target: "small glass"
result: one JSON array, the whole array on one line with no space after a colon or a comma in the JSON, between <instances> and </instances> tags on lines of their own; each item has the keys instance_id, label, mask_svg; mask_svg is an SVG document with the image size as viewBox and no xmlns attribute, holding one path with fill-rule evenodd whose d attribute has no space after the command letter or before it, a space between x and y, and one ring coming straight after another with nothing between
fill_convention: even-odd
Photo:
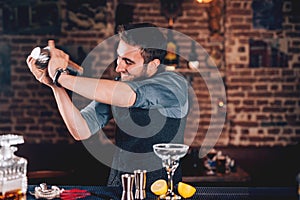
<instances>
[{"instance_id":1,"label":"small glass","mask_svg":"<svg viewBox=\"0 0 300 200\"><path fill-rule=\"evenodd\" d=\"M189 146L182 144L162 143L161 144L157 144L153 145L153 148L156 155L162 159L162 164L165 168L167 172L168 178L168 190L167 194L163 195L160 196L160 199L181 199L181 197L173 192L173 176L175 171L179 165L179 160L186 155L189 148Z\"/></svg>"}]
</instances>

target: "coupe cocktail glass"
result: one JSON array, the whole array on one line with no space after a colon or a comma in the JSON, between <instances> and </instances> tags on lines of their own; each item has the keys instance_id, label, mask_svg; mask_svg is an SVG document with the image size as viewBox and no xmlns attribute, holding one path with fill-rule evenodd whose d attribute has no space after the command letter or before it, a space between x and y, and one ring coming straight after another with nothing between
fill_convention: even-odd
<instances>
[{"instance_id":1,"label":"coupe cocktail glass","mask_svg":"<svg viewBox=\"0 0 300 200\"><path fill-rule=\"evenodd\" d=\"M167 194L163 195L160 196L160 199L181 199L181 197L177 195L173 192L173 177L174 173L177 168L178 167L180 158L184 157L186 154L189 148L189 146L182 144L162 143L158 144L153 145L153 148L156 155L162 159L162 163L163 167L165 167L168 177L168 190Z\"/></svg>"}]
</instances>

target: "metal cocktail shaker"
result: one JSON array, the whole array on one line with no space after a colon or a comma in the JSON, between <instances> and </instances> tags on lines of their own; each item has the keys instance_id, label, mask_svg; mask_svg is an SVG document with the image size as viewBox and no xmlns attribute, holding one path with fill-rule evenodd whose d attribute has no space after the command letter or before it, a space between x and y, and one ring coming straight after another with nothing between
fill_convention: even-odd
<instances>
[{"instance_id":1,"label":"metal cocktail shaker","mask_svg":"<svg viewBox=\"0 0 300 200\"><path fill-rule=\"evenodd\" d=\"M48 67L48 64L51 57L50 54L50 49L48 46L43 48L37 47L36 47L32 50L31 55L36 61L35 63L39 69L44 69ZM67 69L70 73L71 74L75 74L82 75L83 73L83 68L72 61L70 59L68 63Z\"/></svg>"}]
</instances>

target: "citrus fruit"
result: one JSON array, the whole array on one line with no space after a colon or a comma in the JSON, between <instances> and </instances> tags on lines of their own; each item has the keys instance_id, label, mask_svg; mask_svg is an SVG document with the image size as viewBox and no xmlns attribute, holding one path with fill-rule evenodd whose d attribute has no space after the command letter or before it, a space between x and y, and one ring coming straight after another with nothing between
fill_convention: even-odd
<instances>
[{"instance_id":1,"label":"citrus fruit","mask_svg":"<svg viewBox=\"0 0 300 200\"><path fill-rule=\"evenodd\" d=\"M192 186L182 182L180 182L178 183L178 187L177 189L179 194L184 198L188 198L192 197L195 193L196 192L196 188Z\"/></svg>"},{"instance_id":2,"label":"citrus fruit","mask_svg":"<svg viewBox=\"0 0 300 200\"><path fill-rule=\"evenodd\" d=\"M167 193L168 188L167 183L166 181L162 179L160 179L156 180L153 184L152 182L151 188L150 188L152 192L156 195L162 195Z\"/></svg>"}]
</instances>

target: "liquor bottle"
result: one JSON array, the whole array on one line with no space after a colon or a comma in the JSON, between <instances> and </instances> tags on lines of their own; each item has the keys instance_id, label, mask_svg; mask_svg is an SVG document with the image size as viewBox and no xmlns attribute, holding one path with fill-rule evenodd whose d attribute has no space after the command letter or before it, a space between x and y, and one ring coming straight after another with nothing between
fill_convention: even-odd
<instances>
[{"instance_id":1,"label":"liquor bottle","mask_svg":"<svg viewBox=\"0 0 300 200\"><path fill-rule=\"evenodd\" d=\"M196 52L195 41L192 41L191 44L191 50L189 55L188 66L189 68L193 69L197 69L199 67L198 54Z\"/></svg>"},{"instance_id":2,"label":"liquor bottle","mask_svg":"<svg viewBox=\"0 0 300 200\"><path fill-rule=\"evenodd\" d=\"M296 178L298 183L298 188L297 192L298 196L298 200L300 200L300 174L299 172Z\"/></svg>"},{"instance_id":3,"label":"liquor bottle","mask_svg":"<svg viewBox=\"0 0 300 200\"><path fill-rule=\"evenodd\" d=\"M166 67L172 69L174 69L179 67L179 48L176 41L175 40L173 34L173 30L169 29L168 28L167 39L167 53L164 60L164 65L168 66Z\"/></svg>"},{"instance_id":4,"label":"liquor bottle","mask_svg":"<svg viewBox=\"0 0 300 200\"><path fill-rule=\"evenodd\" d=\"M27 182L27 175L26 177L27 169L27 159L14 155L14 153L18 148L10 145L14 145L24 143L23 137L18 135L7 134L5 135L0 135L0 147L1 145L0 154L0 199L21 200L26 200Z\"/></svg>"}]
</instances>

